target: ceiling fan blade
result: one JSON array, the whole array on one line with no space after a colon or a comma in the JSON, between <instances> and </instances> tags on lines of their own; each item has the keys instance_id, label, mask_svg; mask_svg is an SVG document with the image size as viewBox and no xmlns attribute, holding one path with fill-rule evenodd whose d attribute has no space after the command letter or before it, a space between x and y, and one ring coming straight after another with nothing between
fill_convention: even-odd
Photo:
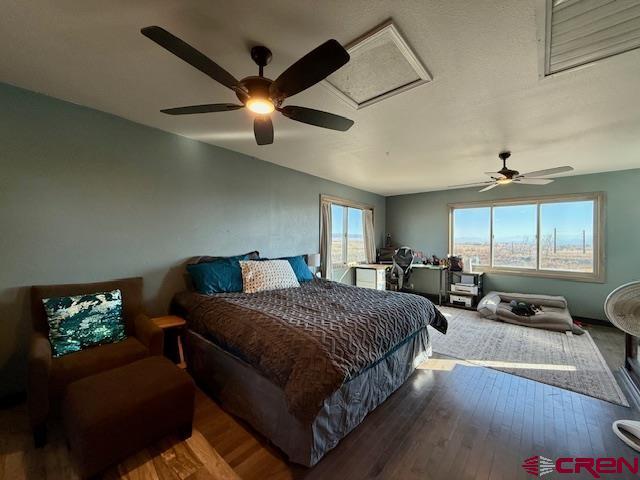
<instances>
[{"instance_id":1,"label":"ceiling fan blade","mask_svg":"<svg viewBox=\"0 0 640 480\"><path fill-rule=\"evenodd\" d=\"M498 183L493 183L480 190L478 191L480 192L484 192L494 188L498 186Z\"/></svg>"},{"instance_id":2,"label":"ceiling fan blade","mask_svg":"<svg viewBox=\"0 0 640 480\"><path fill-rule=\"evenodd\" d=\"M517 178L513 180L515 182L524 184L539 185L545 185L553 182L555 180L551 179L535 178L524 177L522 178Z\"/></svg>"},{"instance_id":3,"label":"ceiling fan blade","mask_svg":"<svg viewBox=\"0 0 640 480\"><path fill-rule=\"evenodd\" d=\"M293 120L320 127L341 131L347 131L354 123L354 121L344 117L323 111L297 106L286 106L278 110L285 116Z\"/></svg>"},{"instance_id":4,"label":"ceiling fan blade","mask_svg":"<svg viewBox=\"0 0 640 480\"><path fill-rule=\"evenodd\" d=\"M273 143L274 135L273 125L270 117L265 115L257 115L254 119L254 133L256 141L258 145L265 145Z\"/></svg>"},{"instance_id":5,"label":"ceiling fan blade","mask_svg":"<svg viewBox=\"0 0 640 480\"><path fill-rule=\"evenodd\" d=\"M193 114L230 111L244 108L244 105L240 105L228 103L223 103L221 104L208 104L179 107L161 110L162 113L173 115L178 115Z\"/></svg>"},{"instance_id":6,"label":"ceiling fan blade","mask_svg":"<svg viewBox=\"0 0 640 480\"><path fill-rule=\"evenodd\" d=\"M477 182L465 184L453 185L448 186L447 188L461 188L468 187L485 186L491 183L494 183L491 181L486 181L482 182Z\"/></svg>"},{"instance_id":7,"label":"ceiling fan blade","mask_svg":"<svg viewBox=\"0 0 640 480\"><path fill-rule=\"evenodd\" d=\"M206 56L185 42L159 26L149 26L141 29L141 33L156 43L215 80L225 86L231 89L235 89L239 88L238 80L229 73Z\"/></svg>"},{"instance_id":8,"label":"ceiling fan blade","mask_svg":"<svg viewBox=\"0 0 640 480\"><path fill-rule=\"evenodd\" d=\"M350 57L347 51L335 39L330 39L307 54L292 65L279 76L273 83L270 88L270 93L272 97L281 99L292 96L312 86L321 81L344 65L349 61Z\"/></svg>"},{"instance_id":9,"label":"ceiling fan blade","mask_svg":"<svg viewBox=\"0 0 640 480\"><path fill-rule=\"evenodd\" d=\"M520 177L536 177L549 175L566 172L573 171L573 167L567 166L557 167L548 169L540 170L526 173L519 176Z\"/></svg>"}]
</instances>

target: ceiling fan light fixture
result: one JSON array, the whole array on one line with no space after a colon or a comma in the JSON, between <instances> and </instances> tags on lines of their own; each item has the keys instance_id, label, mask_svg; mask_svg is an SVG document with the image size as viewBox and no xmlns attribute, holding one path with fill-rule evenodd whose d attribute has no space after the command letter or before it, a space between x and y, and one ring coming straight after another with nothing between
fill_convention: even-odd
<instances>
[{"instance_id":1,"label":"ceiling fan light fixture","mask_svg":"<svg viewBox=\"0 0 640 480\"><path fill-rule=\"evenodd\" d=\"M246 107L255 114L254 121L254 136L258 145L268 145L273 143L273 126L270 114L276 110L284 116L297 122L338 131L346 131L355 123L347 118L320 110L291 105L281 108L284 100L317 84L346 64L351 57L341 44L334 39L328 40L292 64L274 80L264 77L264 67L269 64L272 55L270 50L263 46L254 46L251 50L251 57L258 66L258 75L249 76L239 80L201 52L161 27L153 25L141 29L142 34L169 52L235 93L241 104L224 103L196 105L160 110L167 115L181 115L231 111Z\"/></svg>"},{"instance_id":2,"label":"ceiling fan light fixture","mask_svg":"<svg viewBox=\"0 0 640 480\"><path fill-rule=\"evenodd\" d=\"M271 113L275 110L275 106L271 101L267 99L257 98L252 98L247 101L246 106L249 110L255 113L260 114L267 114Z\"/></svg>"},{"instance_id":3,"label":"ceiling fan light fixture","mask_svg":"<svg viewBox=\"0 0 640 480\"><path fill-rule=\"evenodd\" d=\"M554 181L550 178L537 178L560 173L569 172L575 170L570 166L563 166L538 170L521 174L517 171L507 167L506 162L511 154L509 151L503 151L498 155L503 163L503 168L496 172L484 172L491 177L491 180L483 182L449 186L452 188L458 188L474 186L485 186L480 192L484 192L503 185L513 184L520 185L526 184L531 185L546 185ZM494 176L499 174L499 177Z\"/></svg>"}]
</instances>

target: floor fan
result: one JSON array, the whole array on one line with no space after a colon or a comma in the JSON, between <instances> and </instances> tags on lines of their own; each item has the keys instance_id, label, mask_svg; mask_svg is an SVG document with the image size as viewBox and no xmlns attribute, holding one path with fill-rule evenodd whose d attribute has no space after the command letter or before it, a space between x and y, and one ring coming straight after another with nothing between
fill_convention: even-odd
<instances>
[{"instance_id":1,"label":"floor fan","mask_svg":"<svg viewBox=\"0 0 640 480\"><path fill-rule=\"evenodd\" d=\"M605 312L609 320L618 328L624 332L636 337L640 337L640 281L635 281L623 285L617 288L610 293L605 301ZM612 427L615 434L625 443L636 451L640 451L640 443L637 442L640 438L640 421L628 420L618 420L613 423ZM623 432L633 435L633 439Z\"/></svg>"}]
</instances>

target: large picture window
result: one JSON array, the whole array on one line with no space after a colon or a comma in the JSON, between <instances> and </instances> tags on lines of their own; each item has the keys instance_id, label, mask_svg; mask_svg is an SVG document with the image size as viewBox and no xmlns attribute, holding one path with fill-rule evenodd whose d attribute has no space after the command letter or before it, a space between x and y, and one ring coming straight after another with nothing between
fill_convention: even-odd
<instances>
[{"instance_id":1,"label":"large picture window","mask_svg":"<svg viewBox=\"0 0 640 480\"><path fill-rule=\"evenodd\" d=\"M513 273L591 281L603 281L604 272L602 235L603 229L603 195L599 193L550 197L543 197L509 201L497 201L450 205L450 250L452 254L461 256L472 263L472 268L478 271Z\"/></svg>"},{"instance_id":2,"label":"large picture window","mask_svg":"<svg viewBox=\"0 0 640 480\"><path fill-rule=\"evenodd\" d=\"M492 250L493 266L500 267L530 269L535 269L537 264L536 228L537 205L533 204L527 205L510 205L493 207L493 235Z\"/></svg>"},{"instance_id":3,"label":"large picture window","mask_svg":"<svg viewBox=\"0 0 640 480\"><path fill-rule=\"evenodd\" d=\"M490 226L491 218L491 207L473 207L471 208L465 208L455 209L453 215L454 249L457 255L470 259L476 265L489 266L491 263L491 240L490 242L491 230Z\"/></svg>"}]
</instances>

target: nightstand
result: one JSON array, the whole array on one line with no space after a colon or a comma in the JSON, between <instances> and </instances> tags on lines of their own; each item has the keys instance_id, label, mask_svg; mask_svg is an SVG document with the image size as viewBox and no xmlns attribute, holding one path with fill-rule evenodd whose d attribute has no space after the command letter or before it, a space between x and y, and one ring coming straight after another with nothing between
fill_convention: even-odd
<instances>
[{"instance_id":1,"label":"nightstand","mask_svg":"<svg viewBox=\"0 0 640 480\"><path fill-rule=\"evenodd\" d=\"M161 317L152 318L154 323L164 331L164 355L170 359L181 368L185 368L186 364L184 358L182 343L182 336L187 323L183 318L176 316L163 316Z\"/></svg>"}]
</instances>

